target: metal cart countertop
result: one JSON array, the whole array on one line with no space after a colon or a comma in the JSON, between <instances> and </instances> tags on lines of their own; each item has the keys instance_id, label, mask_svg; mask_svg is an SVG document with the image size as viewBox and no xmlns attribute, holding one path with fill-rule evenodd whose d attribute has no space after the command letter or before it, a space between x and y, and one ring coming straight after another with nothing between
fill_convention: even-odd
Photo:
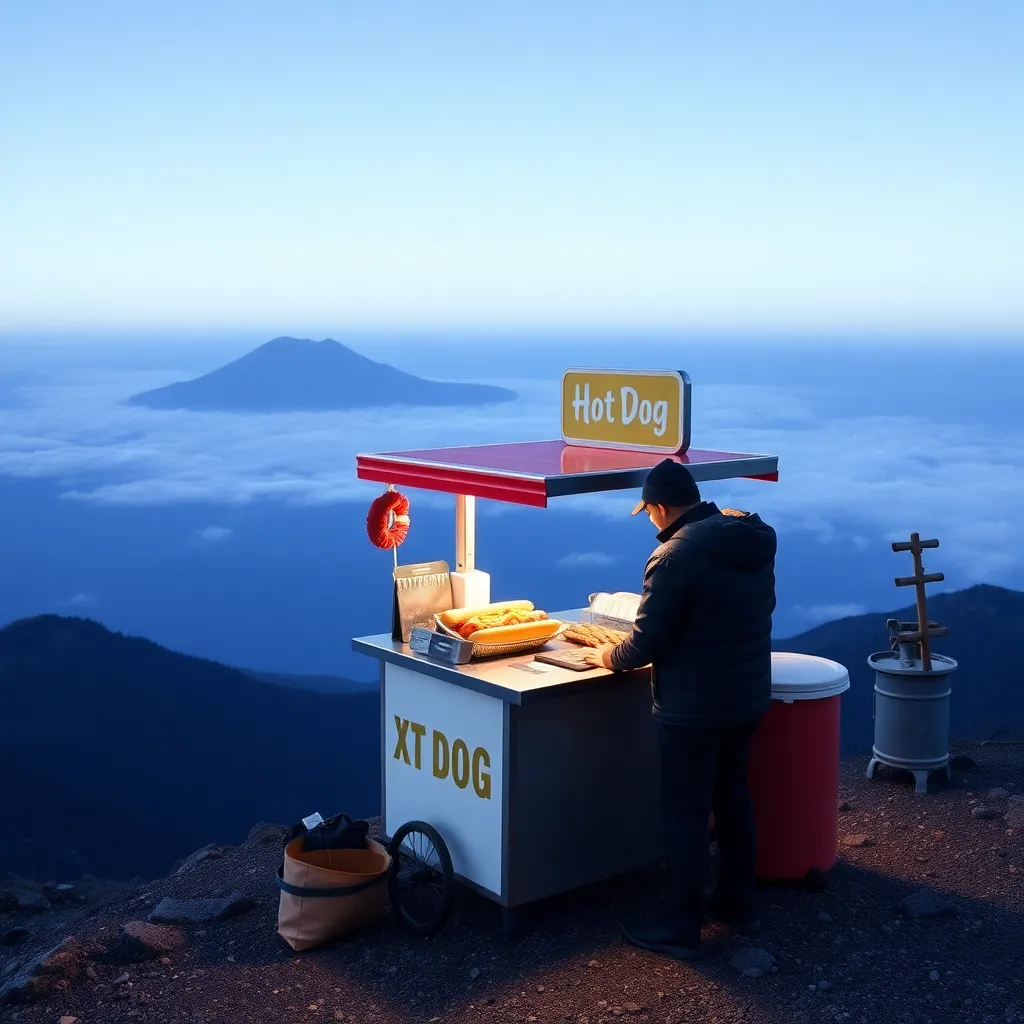
<instances>
[{"instance_id":1,"label":"metal cart countertop","mask_svg":"<svg viewBox=\"0 0 1024 1024\"><path fill-rule=\"evenodd\" d=\"M604 687L638 682L637 673L617 673L601 668L580 672L549 665L539 674L519 668L533 662L536 651L516 656L473 661L467 665L448 665L411 651L408 645L392 638L390 633L352 639L353 651L378 659L384 663L395 665L516 705L525 705L547 698ZM551 617L565 621L580 621L581 609L551 613ZM543 650L573 648L577 645L555 640L546 645Z\"/></svg>"}]
</instances>

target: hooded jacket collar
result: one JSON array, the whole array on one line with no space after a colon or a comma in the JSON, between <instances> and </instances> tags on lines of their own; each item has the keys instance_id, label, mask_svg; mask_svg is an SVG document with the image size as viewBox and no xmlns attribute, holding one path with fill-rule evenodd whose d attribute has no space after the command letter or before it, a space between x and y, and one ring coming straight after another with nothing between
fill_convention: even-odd
<instances>
[{"instance_id":1,"label":"hooded jacket collar","mask_svg":"<svg viewBox=\"0 0 1024 1024\"><path fill-rule=\"evenodd\" d=\"M719 509L714 502L703 501L683 514L657 534L657 538L660 543L665 543L670 539L681 529L685 526L708 518L719 513Z\"/></svg>"}]
</instances>

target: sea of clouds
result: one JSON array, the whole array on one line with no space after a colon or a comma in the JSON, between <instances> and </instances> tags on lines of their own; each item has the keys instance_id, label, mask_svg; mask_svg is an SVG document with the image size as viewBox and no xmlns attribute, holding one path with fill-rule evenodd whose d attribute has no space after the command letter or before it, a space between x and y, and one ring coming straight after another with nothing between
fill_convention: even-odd
<instances>
[{"instance_id":1,"label":"sea of clouds","mask_svg":"<svg viewBox=\"0 0 1024 1024\"><path fill-rule=\"evenodd\" d=\"M228 543L232 532L218 522L218 509L261 501L295 505L366 504L381 488L355 479L355 453L422 447L541 439L557 436L558 382L530 378L481 381L513 387L520 399L498 407L456 410L400 408L349 412L260 415L156 411L124 405L127 396L182 378L169 370L51 369L44 378L9 379L0 404L0 476L53 482L62 500L102 506L208 505L210 524L192 539L197 546ZM828 393L761 385L704 385L695 396L693 446L780 456L780 483L729 481L709 485L708 492L720 504L755 509L780 530L810 530L819 540L861 550L876 538L901 539L912 531L941 538L944 561L962 585L983 581L1018 586L1024 578L1024 550L1016 535L1024 509L1024 425L1002 428L889 413L884 400L864 401L862 410L832 409ZM619 522L636 494L618 492L554 500L549 514L598 516ZM562 564L600 566L617 557L613 551L567 551ZM417 493L418 506L449 506L450 497ZM812 617L855 613L857 605L816 608ZM515 515L514 508L484 503L481 515Z\"/></svg>"}]
</instances>

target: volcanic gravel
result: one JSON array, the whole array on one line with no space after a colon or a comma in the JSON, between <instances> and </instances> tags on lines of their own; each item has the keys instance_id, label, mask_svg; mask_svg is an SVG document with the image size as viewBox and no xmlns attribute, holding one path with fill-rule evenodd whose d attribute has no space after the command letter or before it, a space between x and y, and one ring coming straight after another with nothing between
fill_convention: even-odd
<instances>
[{"instance_id":1,"label":"volcanic gravel","mask_svg":"<svg viewBox=\"0 0 1024 1024\"><path fill-rule=\"evenodd\" d=\"M866 757L842 764L837 866L822 893L779 887L762 889L763 932L749 941L709 926L704 957L692 966L632 949L619 939L620 922L656 909L663 877L658 869L584 889L530 908L518 939L503 938L496 906L461 888L446 929L431 939L416 938L391 921L349 940L297 955L275 934L278 893L273 876L281 860L280 828L256 829L248 842L179 875L119 892L73 918L0 915L0 934L14 926L27 926L34 936L25 947L0 952L0 969L52 947L65 925L86 942L116 937L125 921L144 919L163 897L215 897L237 892L256 901L255 909L229 921L185 929L186 946L161 960L125 966L94 960L88 970L36 1003L0 1008L0 1014L24 1024L127 1021L191 1024L340 1021L361 1024L566 1021L593 1024L625 1018L667 1024L848 1021L869 1024L1024 1021L1024 805L1024 747L974 744L953 751L976 761L948 784L933 776L931 794L917 797L908 778L882 770L875 781L865 779Z\"/></svg>"}]
</instances>

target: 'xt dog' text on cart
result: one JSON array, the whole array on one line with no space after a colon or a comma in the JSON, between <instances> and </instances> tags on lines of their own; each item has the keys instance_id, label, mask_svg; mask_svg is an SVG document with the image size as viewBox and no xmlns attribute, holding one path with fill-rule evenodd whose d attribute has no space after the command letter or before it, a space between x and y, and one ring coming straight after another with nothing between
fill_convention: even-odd
<instances>
[{"instance_id":1,"label":"'xt dog' text on cart","mask_svg":"<svg viewBox=\"0 0 1024 1024\"><path fill-rule=\"evenodd\" d=\"M476 747L471 754L465 741L459 737L451 743L442 731L434 729L431 736L432 772L437 779L451 779L458 788L465 789L471 783L476 796L489 801L491 794L490 756L484 747ZM423 770L423 742L427 733L426 726L394 715L397 738L393 759L401 760L417 770Z\"/></svg>"}]
</instances>

